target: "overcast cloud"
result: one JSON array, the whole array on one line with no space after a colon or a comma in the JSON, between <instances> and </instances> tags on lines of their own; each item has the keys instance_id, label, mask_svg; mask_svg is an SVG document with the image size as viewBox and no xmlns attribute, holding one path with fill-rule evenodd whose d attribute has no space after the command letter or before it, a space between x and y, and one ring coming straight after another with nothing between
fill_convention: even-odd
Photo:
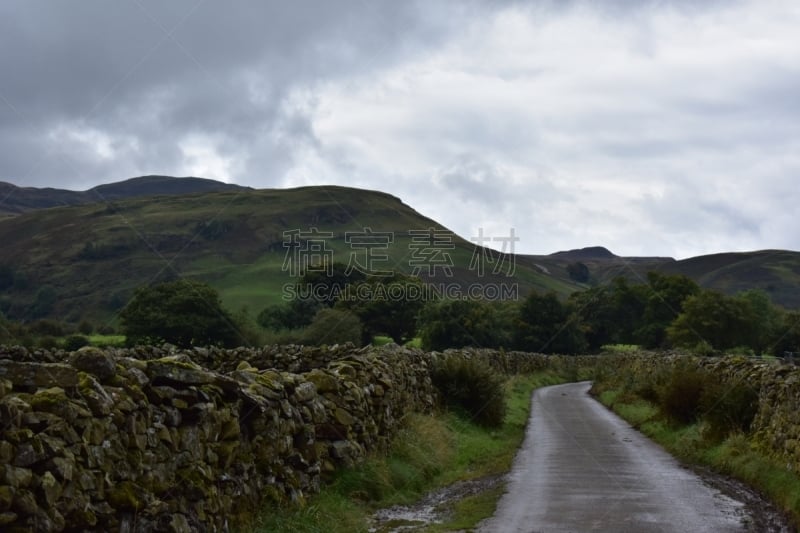
<instances>
[{"instance_id":1,"label":"overcast cloud","mask_svg":"<svg viewBox=\"0 0 800 533\"><path fill-rule=\"evenodd\" d=\"M81 189L142 174L194 175L262 188L334 183L387 191L468 239L483 228L488 235L507 235L512 226L521 240L517 251L540 253L600 244L619 254L688 256L721 251L772 248L800 249L800 38L800 4L795 0L690 2L686 0L581 2L315 1L218 3L213 1L43 2L7 1L0 3L0 180L22 185Z\"/></svg>"}]
</instances>

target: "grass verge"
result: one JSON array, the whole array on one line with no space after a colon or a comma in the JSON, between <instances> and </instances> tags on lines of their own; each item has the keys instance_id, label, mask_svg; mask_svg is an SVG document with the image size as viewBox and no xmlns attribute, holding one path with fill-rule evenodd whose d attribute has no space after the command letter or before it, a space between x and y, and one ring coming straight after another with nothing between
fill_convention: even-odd
<instances>
[{"instance_id":1,"label":"grass verge","mask_svg":"<svg viewBox=\"0 0 800 533\"><path fill-rule=\"evenodd\" d=\"M326 532L337 533L367 532L369 518L376 509L393 505L413 503L428 491L462 480L467 480L508 471L523 438L530 408L530 395L534 388L564 382L563 378L551 373L538 373L532 375L511 377L505 385L507 411L503 426L492 430L480 427L458 413L445 412L428 415L411 414L407 418L405 426L397 435L388 454L371 457L356 467L341 471L302 507L267 507L258 518L253 530L261 532ZM429 526L428 531L449 531L471 527L492 514L503 489L499 487L461 500L455 504L446 523Z\"/></svg>"},{"instance_id":2,"label":"grass verge","mask_svg":"<svg viewBox=\"0 0 800 533\"><path fill-rule=\"evenodd\" d=\"M784 465L760 452L748 436L741 433L735 433L720 441L706 438L703 422L684 425L677 425L666 421L653 403L628 394L624 394L618 389L608 389L599 394L598 399L639 430L675 456L686 462L707 466L718 472L731 476L758 490L787 514L796 528L800 528L800 476L786 469Z\"/></svg>"},{"instance_id":3,"label":"grass verge","mask_svg":"<svg viewBox=\"0 0 800 533\"><path fill-rule=\"evenodd\" d=\"M125 335L108 335L95 334L87 336L91 346L104 347L124 347L126 339Z\"/></svg>"}]
</instances>

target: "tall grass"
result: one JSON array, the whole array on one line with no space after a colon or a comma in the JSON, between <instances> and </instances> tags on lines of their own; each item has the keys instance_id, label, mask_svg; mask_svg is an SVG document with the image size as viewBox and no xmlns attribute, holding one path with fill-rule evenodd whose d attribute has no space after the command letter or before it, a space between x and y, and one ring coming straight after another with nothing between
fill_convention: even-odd
<instances>
[{"instance_id":1,"label":"tall grass","mask_svg":"<svg viewBox=\"0 0 800 533\"><path fill-rule=\"evenodd\" d=\"M747 433L742 431L720 432L719 414L711 412L710 420L702 419L689 423L676 421L674 417L664 413L664 405L660 407L651 401L645 400L621 388L604 389L598 396L600 401L677 457L687 462L708 466L717 471L740 480L760 491L791 517L795 527L800 526L800 477L772 458L761 452ZM723 428L737 427L741 420L740 413L730 412L736 423L728 423L727 418L722 424ZM747 390L741 394L750 394Z\"/></svg>"},{"instance_id":2,"label":"tall grass","mask_svg":"<svg viewBox=\"0 0 800 533\"><path fill-rule=\"evenodd\" d=\"M529 376L514 376L505 383L504 391L507 401L507 411L504 423L498 428L488 429L477 424L457 412L446 411L429 415L409 414L403 429L396 435L389 454L372 456L358 466L338 472L333 479L322 488L320 494L312 496L305 507L267 507L259 516L254 527L259 532L308 532L355 533L368 531L368 519L376 509L397 504L410 504L429 491L459 481L505 472L509 470L515 454L523 439L530 408L530 394L536 387L563 382L563 378L551 373L541 373ZM467 528L492 514L503 490L493 489L484 493L461 500L454 507L448 523L433 527L434 531Z\"/></svg>"}]
</instances>

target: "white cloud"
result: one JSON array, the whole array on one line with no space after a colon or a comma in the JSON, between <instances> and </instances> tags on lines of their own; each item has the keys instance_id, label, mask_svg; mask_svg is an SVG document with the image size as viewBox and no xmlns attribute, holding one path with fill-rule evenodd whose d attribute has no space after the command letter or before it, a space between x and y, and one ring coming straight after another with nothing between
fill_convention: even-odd
<instances>
[{"instance_id":1,"label":"white cloud","mask_svg":"<svg viewBox=\"0 0 800 533\"><path fill-rule=\"evenodd\" d=\"M192 134L188 136L179 143L182 154L187 175L204 177L228 183L232 182L237 170L237 161L235 157L227 156L223 154L219 147L219 141L205 135Z\"/></svg>"},{"instance_id":2,"label":"white cloud","mask_svg":"<svg viewBox=\"0 0 800 533\"><path fill-rule=\"evenodd\" d=\"M572 246L604 244L623 254L689 255L719 250L800 245L795 236L773 229L776 203L788 212L798 197L769 196L768 185L800 170L796 161L785 160L798 136L798 109L783 117L785 109L760 95L777 92L788 98L787 86L800 87L796 58L800 56L800 43L793 35L800 17L791 4L740 3L698 11L665 6L638 10L629 17L616 18L584 3L556 12L513 7L485 19L475 21L438 50L374 75L316 85L318 103L311 117L327 181L360 185L379 183L465 236L472 233L476 223L518 227L526 251L543 253ZM765 164L765 159L777 158L783 163ZM375 176L395 176L385 182Z\"/></svg>"},{"instance_id":3,"label":"white cloud","mask_svg":"<svg viewBox=\"0 0 800 533\"><path fill-rule=\"evenodd\" d=\"M145 173L191 174L261 187L334 183L385 190L465 237L475 235L479 227L503 235L514 226L523 252L542 253L579 246L604 245L619 254L684 256L736 249L778 247L800 249L795 213L800 196L795 180L800 170L800 39L800 5L793 0L604 2L539 0L532 2L453 1L332 4L310 0L287 4L251 4L248 9L206 5L141 3L121 16L98 3L81 11L64 11L56 27L11 23L38 20L30 3L5 4L0 25L0 68L14 74L0 84L0 151L8 179L19 177L31 185L105 182ZM171 41L153 21L168 29L178 25Z\"/></svg>"}]
</instances>

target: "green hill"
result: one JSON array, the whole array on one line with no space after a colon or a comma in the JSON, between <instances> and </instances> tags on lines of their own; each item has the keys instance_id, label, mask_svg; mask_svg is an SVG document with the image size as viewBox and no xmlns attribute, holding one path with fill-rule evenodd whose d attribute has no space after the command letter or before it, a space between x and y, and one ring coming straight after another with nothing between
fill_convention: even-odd
<instances>
[{"instance_id":1,"label":"green hill","mask_svg":"<svg viewBox=\"0 0 800 533\"><path fill-rule=\"evenodd\" d=\"M669 273L677 273L684 274L694 279L702 286L712 288L730 294L749 289L761 289L768 293L773 301L788 308L800 308L800 253L782 250L762 250L762 251L716 254L696 257L663 265L660 270Z\"/></svg>"},{"instance_id":2,"label":"green hill","mask_svg":"<svg viewBox=\"0 0 800 533\"><path fill-rule=\"evenodd\" d=\"M27 319L48 315L74 322L83 318L108 319L125 304L135 288L159 280L172 279L181 276L207 281L220 291L226 304L235 309L245 305L253 312L280 300L283 286L295 282L285 267L289 242L283 232L290 230L308 232L312 227L329 236L321 240L334 261L348 262L354 258L366 263L366 251L351 246L345 239L347 232L363 233L364 228L393 235L393 242L383 250L373 250L372 255L386 254L388 260L374 263L372 268L412 273L419 257L430 257L432 252L423 250L425 239L408 233L433 228L437 232L438 248L451 259L451 277L441 268L434 268L434 276L427 276L427 262L422 263L422 277L433 283L454 285L463 290L471 284L518 284L522 295L533 288L567 294L580 288L555 265L555 272L546 272L526 258L520 256L512 279L506 270L493 276L491 264L482 278L470 265L476 250L474 245L453 234L434 221L424 217L394 197L384 193L340 187L322 186L282 190L243 190L189 195L131 199L117 202L38 210L0 221L0 242L4 243L0 264L6 265L19 279L3 293L5 312L12 318Z\"/></svg>"},{"instance_id":3,"label":"green hill","mask_svg":"<svg viewBox=\"0 0 800 533\"><path fill-rule=\"evenodd\" d=\"M678 261L660 257L623 258L599 247L568 251L545 256L504 256L503 269L494 275L491 262L480 276L474 260L486 257L483 251L387 193L334 186L320 186L281 190L253 190L205 180L151 177L98 187L104 196L123 199L107 202L32 210L0 219L0 308L8 317L25 321L47 316L75 322L85 318L97 321L111 320L138 287L157 281L186 277L206 281L219 290L226 305L233 310L246 306L254 313L281 300L283 287L294 283L289 244L298 236L304 259L314 264L313 253L344 263L366 260L365 228L372 229L373 256L385 255L385 260L372 263L372 269L417 273L435 286L464 294L468 287L489 288L518 286L520 297L532 289L567 295L590 285L607 283L619 274L641 282L649 270L686 274L705 286L731 293L750 288L766 289L776 303L795 308L800 307L800 253L785 251L719 254ZM584 263L590 276L586 284L571 280L568 267ZM435 268L430 276L426 268L437 263L450 269ZM380 245L374 243L389 235L393 238ZM500 254L491 255L498 266Z\"/></svg>"},{"instance_id":4,"label":"green hill","mask_svg":"<svg viewBox=\"0 0 800 533\"><path fill-rule=\"evenodd\" d=\"M604 284L621 275L634 283L645 283L647 272L653 270L671 274L683 274L693 279L702 287L717 290L730 295L749 289L759 289L768 293L774 302L787 308L800 308L800 252L777 250L712 254L680 260L664 257L617 257L603 248L590 248L557 253L547 257L569 262L582 262L589 268L592 284Z\"/></svg>"},{"instance_id":5,"label":"green hill","mask_svg":"<svg viewBox=\"0 0 800 533\"><path fill-rule=\"evenodd\" d=\"M46 208L79 205L118 200L137 197L144 197L160 195L181 195L216 191L249 189L208 179L191 177L181 178L151 175L133 178L120 182L97 186L86 191L75 191L50 188L19 187L10 183L0 182L0 216L13 215Z\"/></svg>"}]
</instances>

